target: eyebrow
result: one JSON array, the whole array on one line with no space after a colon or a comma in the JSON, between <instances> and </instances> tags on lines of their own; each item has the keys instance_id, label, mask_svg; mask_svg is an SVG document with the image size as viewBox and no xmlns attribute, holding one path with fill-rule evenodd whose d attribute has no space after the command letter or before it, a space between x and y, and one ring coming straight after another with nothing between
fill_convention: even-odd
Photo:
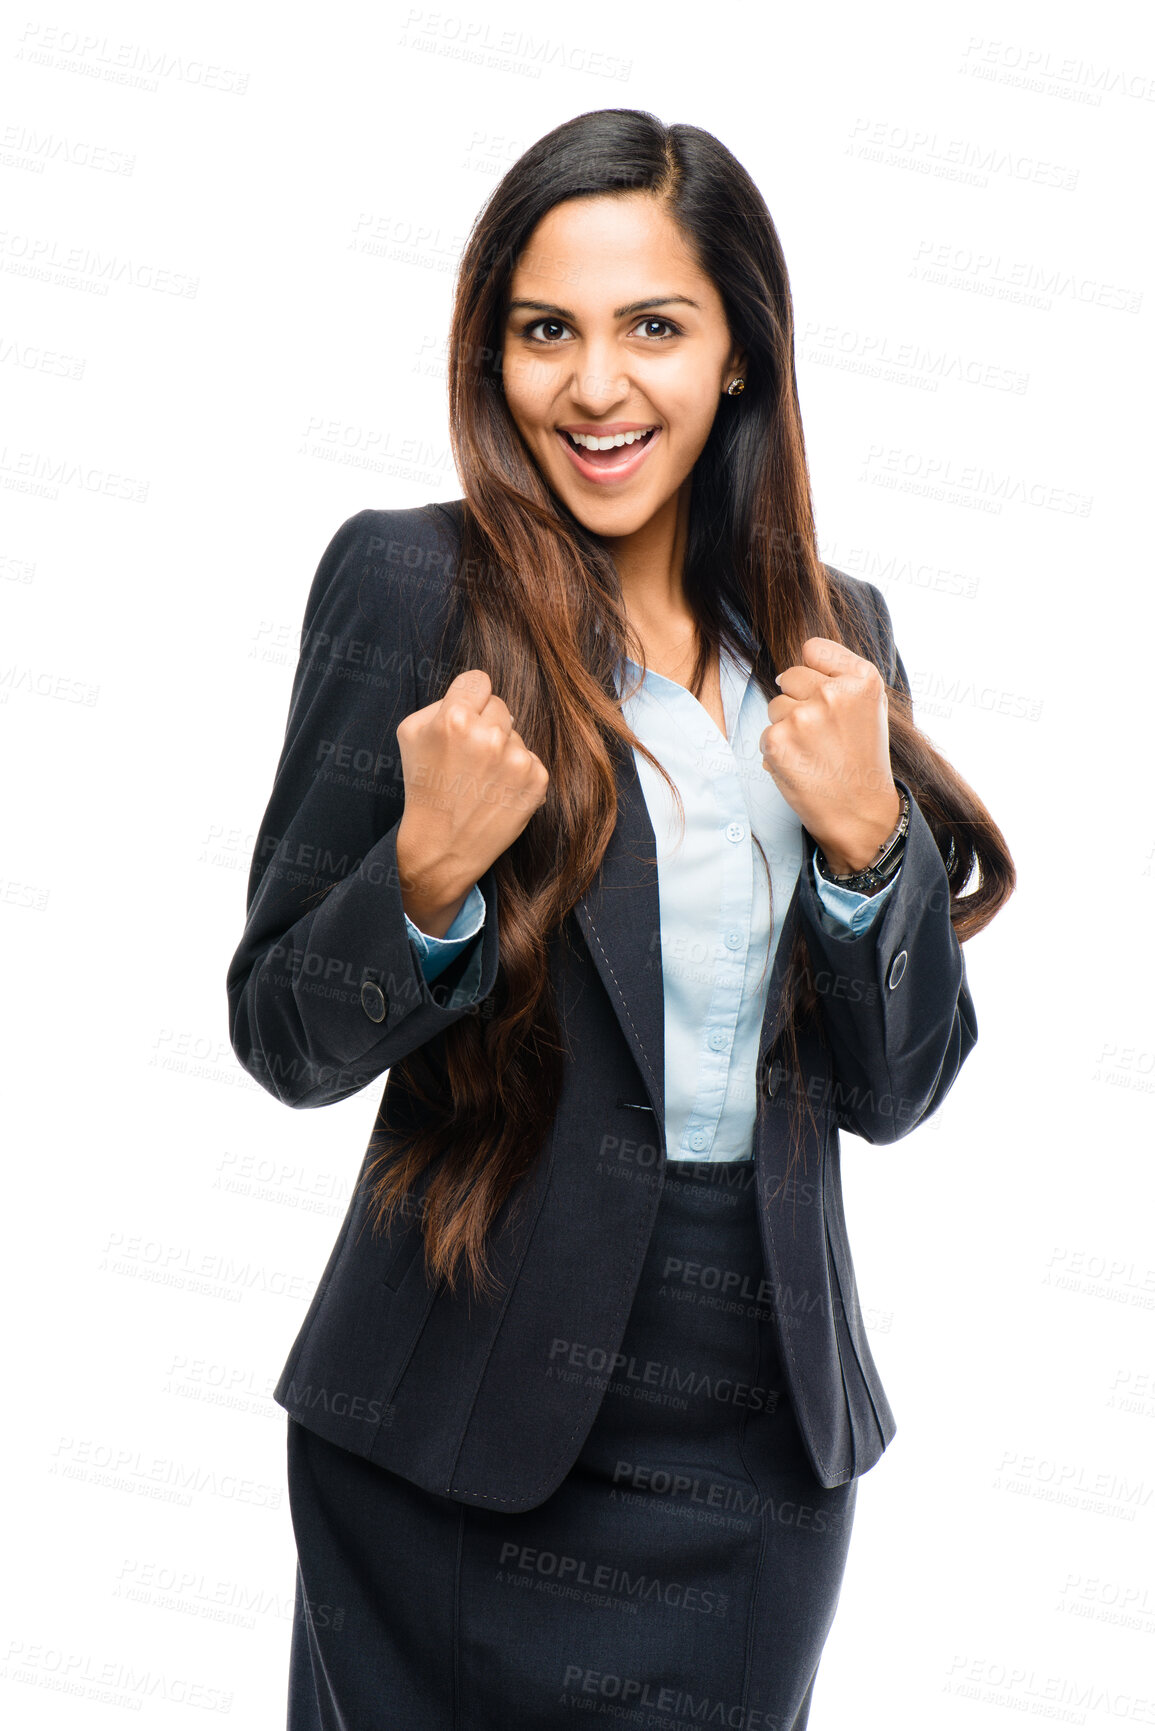
<instances>
[{"instance_id":1,"label":"eyebrow","mask_svg":"<svg viewBox=\"0 0 1155 1731\"><path fill-rule=\"evenodd\" d=\"M615 319L659 305L685 304L700 310L699 304L686 296L674 295L652 297L615 308L613 315ZM576 321L577 315L571 310L547 303L520 298L510 301L508 310L510 314L517 309L535 310L556 315L561 318Z\"/></svg>"}]
</instances>

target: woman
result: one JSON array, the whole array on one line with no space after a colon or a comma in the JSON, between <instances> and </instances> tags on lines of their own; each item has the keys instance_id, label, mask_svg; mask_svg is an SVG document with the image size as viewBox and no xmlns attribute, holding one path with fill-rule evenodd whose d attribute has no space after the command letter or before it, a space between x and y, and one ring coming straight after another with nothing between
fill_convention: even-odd
<instances>
[{"instance_id":1,"label":"woman","mask_svg":"<svg viewBox=\"0 0 1155 1731\"><path fill-rule=\"evenodd\" d=\"M289 1415L289 1490L299 1560L289 1728L558 1727L596 1710L646 1724L803 1728L842 1580L857 1487L896 1428L862 1325L842 1206L838 1129L881 1143L903 1136L942 1101L977 1034L959 943L986 925L1014 888L1013 862L987 810L916 728L882 595L818 562L794 370L792 301L777 234L754 183L711 134L612 109L560 125L510 168L478 219L460 265L450 347L451 432L465 499L417 511L362 511L342 525L322 558L308 601L284 747L254 856L245 932L229 972L230 1029L239 1061L278 1099L297 1108L330 1104L389 1074L346 1221L274 1394Z\"/></svg>"}]
</instances>

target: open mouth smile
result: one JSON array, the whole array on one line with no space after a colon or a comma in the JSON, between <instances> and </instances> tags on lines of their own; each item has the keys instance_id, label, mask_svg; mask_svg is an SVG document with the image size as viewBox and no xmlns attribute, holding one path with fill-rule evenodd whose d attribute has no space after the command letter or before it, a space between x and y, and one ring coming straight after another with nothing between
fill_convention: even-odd
<instances>
[{"instance_id":1,"label":"open mouth smile","mask_svg":"<svg viewBox=\"0 0 1155 1731\"><path fill-rule=\"evenodd\" d=\"M605 450L591 450L585 446L577 444L570 434L555 428L558 437L576 471L583 479L602 484L627 480L639 470L649 452L661 437L662 427L655 426L629 443L624 443Z\"/></svg>"}]
</instances>

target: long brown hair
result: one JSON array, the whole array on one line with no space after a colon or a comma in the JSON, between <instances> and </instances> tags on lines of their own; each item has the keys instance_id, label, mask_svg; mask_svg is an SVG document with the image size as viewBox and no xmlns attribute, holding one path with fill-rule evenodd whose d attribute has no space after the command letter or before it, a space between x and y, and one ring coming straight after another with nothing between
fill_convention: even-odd
<instances>
[{"instance_id":1,"label":"long brown hair","mask_svg":"<svg viewBox=\"0 0 1155 1731\"><path fill-rule=\"evenodd\" d=\"M437 696L463 668L484 667L522 737L550 771L547 800L494 866L501 944L491 1014L462 1016L442 1037L437 1067L423 1048L393 1066L390 1079L425 1107L419 1131L379 1132L372 1197L378 1228L409 1203L419 1179L427 1273L454 1288L463 1261L478 1291L493 1293L485 1240L496 1215L546 1143L560 1094L563 1052L546 942L595 877L618 818L614 757L636 747L663 776L666 772L623 720L613 678L623 652L645 665L625 612L617 570L609 551L550 490L523 444L504 400L501 360L511 277L537 223L558 203L575 197L643 192L662 202L719 290L733 339L747 354L744 393L723 397L694 471L682 587L698 628L695 695L723 642L745 655L760 686L773 693L774 672L801 661L801 645L809 635L830 636L869 656L871 636L849 586L830 581L818 555L795 371L792 299L781 244L766 205L745 169L712 134L689 125L666 126L644 110L606 109L577 116L540 139L504 175L476 220L459 266L449 347L450 438L464 493L462 538ZM1014 888L1014 867L1003 837L982 802L916 727L902 682L888 686L891 765L914 795L945 861L953 929L961 942L987 925ZM797 1071L799 1027L818 1005L809 954L799 927L787 963L784 1039ZM805 1092L791 1107L790 1175L804 1145Z\"/></svg>"}]
</instances>

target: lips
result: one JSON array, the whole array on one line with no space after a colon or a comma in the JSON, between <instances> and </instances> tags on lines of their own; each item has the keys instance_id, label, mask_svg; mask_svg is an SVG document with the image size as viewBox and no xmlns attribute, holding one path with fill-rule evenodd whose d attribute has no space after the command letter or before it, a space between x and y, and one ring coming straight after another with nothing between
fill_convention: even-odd
<instances>
[{"instance_id":1,"label":"lips","mask_svg":"<svg viewBox=\"0 0 1155 1731\"><path fill-rule=\"evenodd\" d=\"M659 426L631 444L600 451L593 451L575 445L566 433L556 428L557 436L579 475L588 480L605 484L629 479L640 468L648 453L659 440L663 428Z\"/></svg>"}]
</instances>

